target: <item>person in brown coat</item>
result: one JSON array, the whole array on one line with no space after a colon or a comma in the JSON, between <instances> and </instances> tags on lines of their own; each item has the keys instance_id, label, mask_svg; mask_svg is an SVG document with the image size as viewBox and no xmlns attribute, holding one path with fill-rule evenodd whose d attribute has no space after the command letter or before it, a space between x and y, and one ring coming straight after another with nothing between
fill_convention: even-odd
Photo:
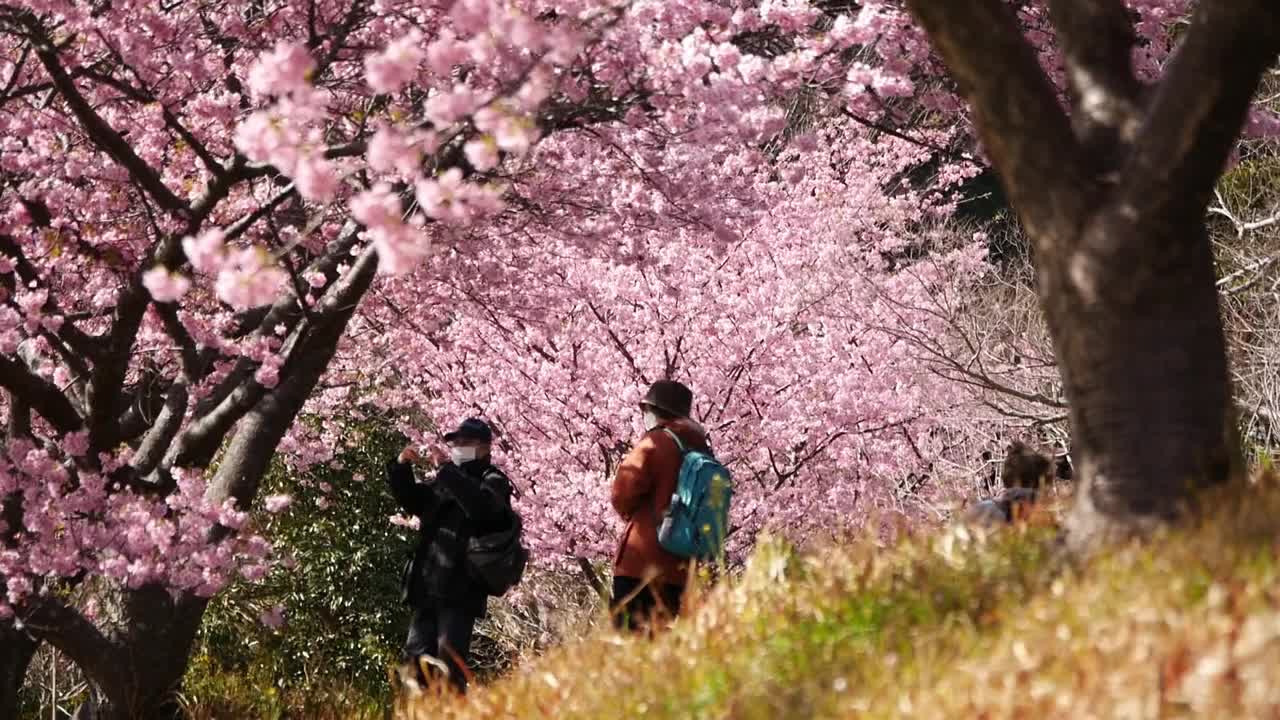
<instances>
[{"instance_id":1,"label":"person in brown coat","mask_svg":"<svg viewBox=\"0 0 1280 720\"><path fill-rule=\"evenodd\" d=\"M627 523L621 536L614 563L612 605L615 626L629 629L647 624L656 615L678 615L688 574L688 562L668 552L659 544L657 529L675 491L682 455L675 441L666 433L666 428L678 435L688 449L708 449L706 433L690 416L693 397L690 389L678 382L665 380L653 383L639 406L645 420L646 433L619 465L612 487L612 506Z\"/></svg>"}]
</instances>

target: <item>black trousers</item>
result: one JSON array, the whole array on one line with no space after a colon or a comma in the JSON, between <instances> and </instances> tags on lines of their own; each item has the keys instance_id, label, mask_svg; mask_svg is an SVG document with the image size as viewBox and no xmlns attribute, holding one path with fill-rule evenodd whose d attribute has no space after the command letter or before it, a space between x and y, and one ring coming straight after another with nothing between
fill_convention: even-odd
<instances>
[{"instance_id":1,"label":"black trousers","mask_svg":"<svg viewBox=\"0 0 1280 720\"><path fill-rule=\"evenodd\" d=\"M648 625L656 614L673 617L679 614L684 587L682 586L653 582L645 583L638 578L614 576L612 588L612 612L614 626L620 629L634 629Z\"/></svg>"},{"instance_id":2,"label":"black trousers","mask_svg":"<svg viewBox=\"0 0 1280 720\"><path fill-rule=\"evenodd\" d=\"M448 666L450 682L461 692L465 692L467 684L464 668L470 661L470 648L476 615L468 609L445 607L415 607L410 622L408 634L404 648L405 659L416 662L417 657L427 655L440 659Z\"/></svg>"}]
</instances>

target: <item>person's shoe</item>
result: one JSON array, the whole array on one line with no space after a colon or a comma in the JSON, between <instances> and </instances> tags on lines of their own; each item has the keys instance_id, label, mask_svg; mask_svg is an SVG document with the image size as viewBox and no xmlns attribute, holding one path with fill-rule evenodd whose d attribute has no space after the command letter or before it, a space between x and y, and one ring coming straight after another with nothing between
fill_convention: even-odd
<instances>
[{"instance_id":1,"label":"person's shoe","mask_svg":"<svg viewBox=\"0 0 1280 720\"><path fill-rule=\"evenodd\" d=\"M450 670L447 664L442 660L433 656L424 654L417 657L418 666L422 671L424 675L429 675L434 674L427 671L428 667L435 671L435 673L447 678L450 674Z\"/></svg>"}]
</instances>

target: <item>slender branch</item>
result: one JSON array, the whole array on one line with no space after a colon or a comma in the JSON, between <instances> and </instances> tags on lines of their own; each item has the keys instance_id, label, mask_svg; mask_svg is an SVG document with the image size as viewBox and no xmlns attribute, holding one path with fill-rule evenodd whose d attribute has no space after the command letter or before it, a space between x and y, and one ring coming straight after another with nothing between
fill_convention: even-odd
<instances>
[{"instance_id":1,"label":"slender branch","mask_svg":"<svg viewBox=\"0 0 1280 720\"><path fill-rule=\"evenodd\" d=\"M846 117L867 128L890 136L916 146L933 151L945 157L954 159L958 158L958 154L952 150L928 141L913 137L886 125L873 121L851 112L847 108L841 107L840 112Z\"/></svg>"},{"instance_id":2,"label":"slender branch","mask_svg":"<svg viewBox=\"0 0 1280 720\"><path fill-rule=\"evenodd\" d=\"M1079 148L1066 115L1058 104L1056 91L1040 67L1035 52L1024 37L1010 8L1001 0L908 0L907 4L923 26L969 102L984 145L1031 236L1043 243L1053 236L1072 237L1089 199L1087 175L1078 154ZM1050 184L1045 178L1058 178Z\"/></svg>"},{"instance_id":3,"label":"slender branch","mask_svg":"<svg viewBox=\"0 0 1280 720\"><path fill-rule=\"evenodd\" d=\"M84 422L71 402L52 384L30 371L25 364L11 356L0 355L0 385L10 391L13 396L25 403L33 410L43 417L61 433L73 432L83 428Z\"/></svg>"},{"instance_id":4,"label":"slender branch","mask_svg":"<svg viewBox=\"0 0 1280 720\"><path fill-rule=\"evenodd\" d=\"M296 193L295 185L291 182L287 187L251 213L240 220L227 227L224 233L225 240L230 241L239 237L260 220L274 211L277 207Z\"/></svg>"},{"instance_id":5,"label":"slender branch","mask_svg":"<svg viewBox=\"0 0 1280 720\"><path fill-rule=\"evenodd\" d=\"M62 65L57 49L47 35L44 27L33 14L27 13L24 17L26 26L31 34L37 57L41 62L56 88L92 141L129 172L130 176L165 210L182 214L190 212L188 206L165 185L156 171L134 152L129 143L97 113L77 88L73 79Z\"/></svg>"},{"instance_id":6,"label":"slender branch","mask_svg":"<svg viewBox=\"0 0 1280 720\"><path fill-rule=\"evenodd\" d=\"M226 170L207 148L181 121L168 106L161 103L160 107L167 126L176 133L196 154L215 177ZM80 75L117 90L132 100L146 104L159 102L155 95L146 89L137 87L122 79L114 77L109 73L90 67L83 70ZM117 55L116 60L121 66L128 67L123 58Z\"/></svg>"},{"instance_id":7,"label":"slender branch","mask_svg":"<svg viewBox=\"0 0 1280 720\"><path fill-rule=\"evenodd\" d=\"M1135 216L1162 218L1171 223L1201 220L1216 181L1239 134L1262 75L1280 53L1280 6L1271 0L1239 0L1235 2L1199 2L1184 41L1168 64L1149 106L1124 175L1119 203Z\"/></svg>"},{"instance_id":8,"label":"slender branch","mask_svg":"<svg viewBox=\"0 0 1280 720\"><path fill-rule=\"evenodd\" d=\"M644 384L649 382L639 367L633 355L619 337L603 315L593 303L588 303L588 308L603 327L615 347L628 363L634 376Z\"/></svg>"}]
</instances>

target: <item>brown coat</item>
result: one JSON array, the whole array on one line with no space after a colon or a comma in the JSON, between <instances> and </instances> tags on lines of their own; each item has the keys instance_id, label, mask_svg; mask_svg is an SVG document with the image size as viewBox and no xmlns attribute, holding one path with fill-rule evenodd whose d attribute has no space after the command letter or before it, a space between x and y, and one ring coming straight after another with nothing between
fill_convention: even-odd
<instances>
[{"instance_id":1,"label":"brown coat","mask_svg":"<svg viewBox=\"0 0 1280 720\"><path fill-rule=\"evenodd\" d=\"M645 580L655 577L663 583L682 586L687 582L687 562L663 549L658 542L657 527L675 489L682 458L677 445L660 427L646 433L620 464L612 488L612 505L622 518L628 521L620 539L614 565L614 575ZM665 424L679 436L688 448L703 449L707 447L705 434L697 424L684 418Z\"/></svg>"}]
</instances>

